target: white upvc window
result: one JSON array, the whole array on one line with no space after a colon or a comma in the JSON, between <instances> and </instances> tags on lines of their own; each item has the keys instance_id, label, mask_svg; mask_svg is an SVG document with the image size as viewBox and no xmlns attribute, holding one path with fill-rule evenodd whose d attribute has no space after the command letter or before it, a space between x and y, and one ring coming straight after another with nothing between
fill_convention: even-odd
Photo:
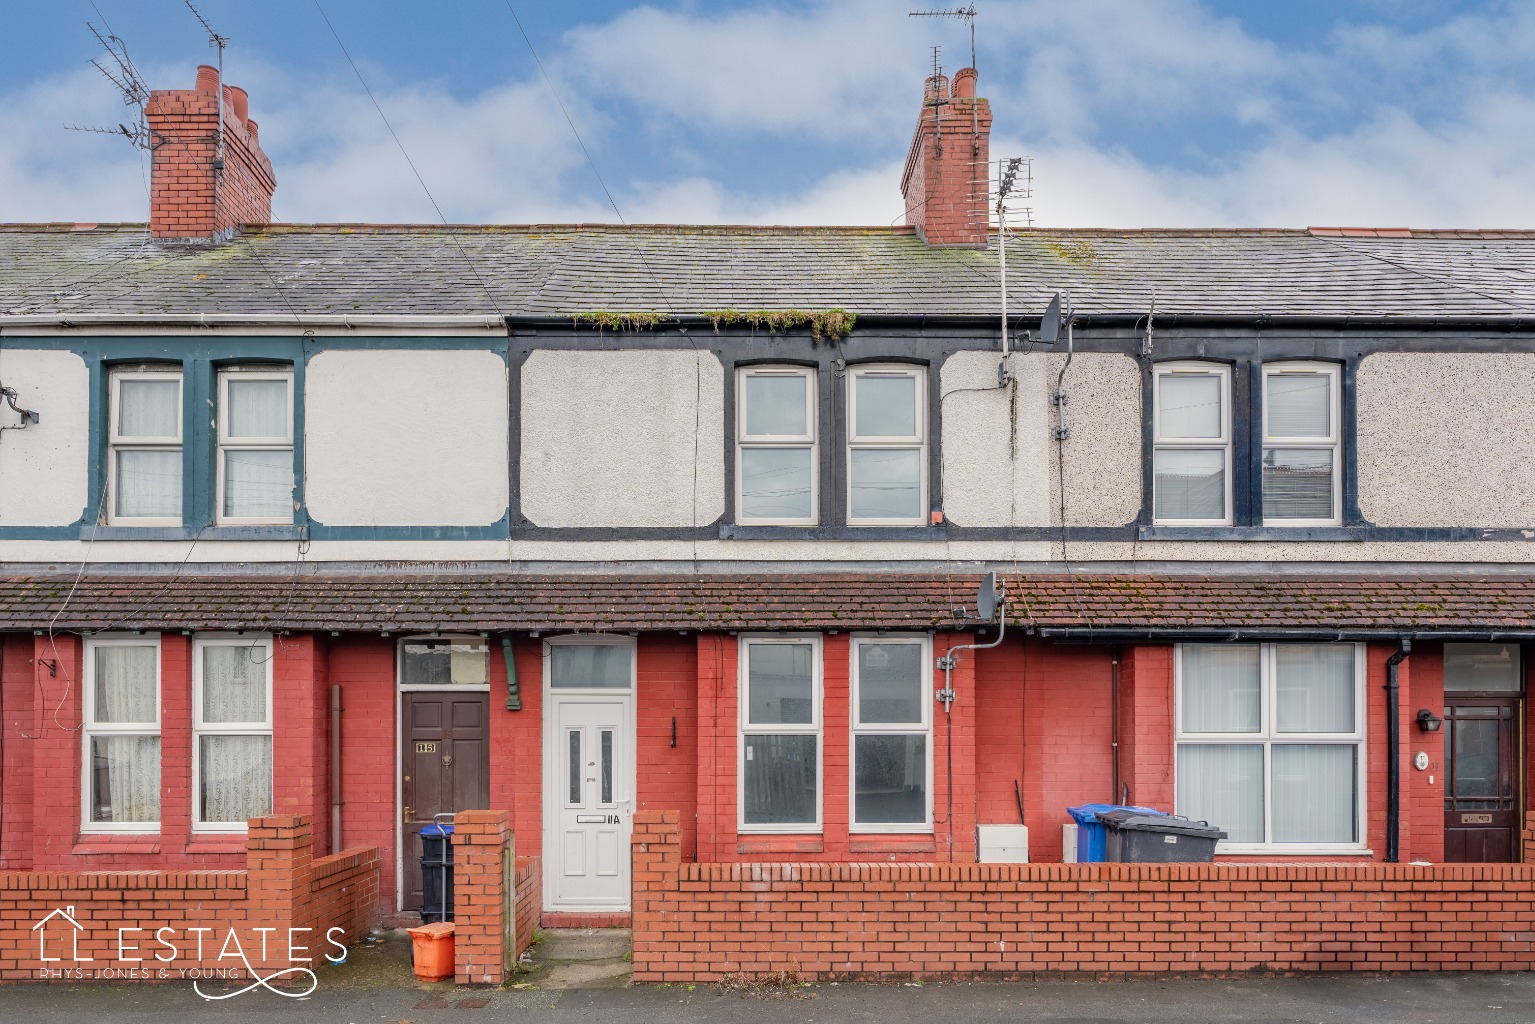
<instances>
[{"instance_id":1,"label":"white upvc window","mask_svg":"<svg viewBox=\"0 0 1535 1024\"><path fill-rule=\"evenodd\" d=\"M752 525L816 525L818 503L818 463L816 370L809 368L782 366L752 366L738 370L737 409L736 496L737 522Z\"/></svg>"},{"instance_id":2,"label":"white upvc window","mask_svg":"<svg viewBox=\"0 0 1535 1024\"><path fill-rule=\"evenodd\" d=\"M109 376L108 483L107 522L137 526L174 526L182 524L183 442L182 374L178 365L127 367L112 371Z\"/></svg>"},{"instance_id":3,"label":"white upvc window","mask_svg":"<svg viewBox=\"0 0 1535 1024\"><path fill-rule=\"evenodd\" d=\"M217 522L221 524L291 524L294 516L293 425L293 379L291 371L267 366L225 368L218 373L219 400L217 468Z\"/></svg>"},{"instance_id":4,"label":"white upvc window","mask_svg":"<svg viewBox=\"0 0 1535 1024\"><path fill-rule=\"evenodd\" d=\"M1341 524L1341 410L1339 366L1331 363L1284 362L1263 365L1262 517L1265 525L1300 526L1328 526Z\"/></svg>"},{"instance_id":5,"label":"white upvc window","mask_svg":"<svg viewBox=\"0 0 1535 1024\"><path fill-rule=\"evenodd\" d=\"M158 634L140 635L87 637L84 643L83 689L84 703L83 722L82 827L85 832L158 833L160 822L161 742L160 733L160 642Z\"/></svg>"},{"instance_id":6,"label":"white upvc window","mask_svg":"<svg viewBox=\"0 0 1535 1024\"><path fill-rule=\"evenodd\" d=\"M847 515L850 526L920 526L928 523L928 503L926 371L921 367L899 364L853 366L847 371L848 393Z\"/></svg>"},{"instance_id":7,"label":"white upvc window","mask_svg":"<svg viewBox=\"0 0 1535 1024\"><path fill-rule=\"evenodd\" d=\"M193 643L193 830L211 832L243 832L250 818L271 814L273 785L272 636L267 634L196 637Z\"/></svg>"},{"instance_id":8,"label":"white upvc window","mask_svg":"<svg viewBox=\"0 0 1535 1024\"><path fill-rule=\"evenodd\" d=\"M738 773L739 828L743 832L786 833L820 832L822 825L822 651L820 637L742 637L739 650L739 708L740 742Z\"/></svg>"},{"instance_id":9,"label":"white upvc window","mask_svg":"<svg viewBox=\"0 0 1535 1024\"><path fill-rule=\"evenodd\" d=\"M1154 372L1153 518L1158 525L1229 525L1232 520L1232 481L1231 372L1228 366L1211 363L1185 362L1158 364Z\"/></svg>"},{"instance_id":10,"label":"white upvc window","mask_svg":"<svg viewBox=\"0 0 1535 1024\"><path fill-rule=\"evenodd\" d=\"M930 832L932 828L932 680L929 642L926 637L854 637L851 646L851 832Z\"/></svg>"},{"instance_id":11,"label":"white upvc window","mask_svg":"<svg viewBox=\"0 0 1535 1024\"><path fill-rule=\"evenodd\" d=\"M1301 644L1180 644L1176 661L1176 813L1215 825L1228 833L1222 852L1365 853L1365 754L1364 651L1361 645L1345 643Z\"/></svg>"}]
</instances>

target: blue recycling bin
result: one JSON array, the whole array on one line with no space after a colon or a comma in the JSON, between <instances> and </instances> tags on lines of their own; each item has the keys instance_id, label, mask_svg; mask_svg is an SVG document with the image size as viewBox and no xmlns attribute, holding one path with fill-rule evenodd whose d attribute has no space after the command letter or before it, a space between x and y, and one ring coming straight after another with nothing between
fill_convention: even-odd
<instances>
[{"instance_id":1,"label":"blue recycling bin","mask_svg":"<svg viewBox=\"0 0 1535 1024\"><path fill-rule=\"evenodd\" d=\"M422 874L423 904L421 910L423 923L449 922L454 921L453 849L451 840L454 830L453 824L433 823L421 829L422 856L420 862Z\"/></svg>"},{"instance_id":2,"label":"blue recycling bin","mask_svg":"<svg viewBox=\"0 0 1535 1024\"><path fill-rule=\"evenodd\" d=\"M1163 811L1139 806L1092 803L1067 808L1068 813L1078 825L1077 842L1077 862L1082 863L1102 863L1107 861L1107 826L1099 820L1098 815L1111 811L1128 811L1151 815L1166 815Z\"/></svg>"}]
</instances>

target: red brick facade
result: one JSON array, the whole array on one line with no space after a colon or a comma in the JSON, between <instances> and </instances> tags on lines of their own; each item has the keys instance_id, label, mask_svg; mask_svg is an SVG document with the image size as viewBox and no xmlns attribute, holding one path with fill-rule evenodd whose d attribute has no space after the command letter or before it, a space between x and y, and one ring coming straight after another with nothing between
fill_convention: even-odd
<instances>
[{"instance_id":1,"label":"red brick facade","mask_svg":"<svg viewBox=\"0 0 1535 1024\"><path fill-rule=\"evenodd\" d=\"M676 813L638 815L634 835L634 979L647 982L699 982L787 971L806 979L916 977L926 978L1011 977L1084 973L1096 976L1438 970L1529 970L1535 967L1535 868L1523 865L974 865L950 864L682 863Z\"/></svg>"},{"instance_id":2,"label":"red brick facade","mask_svg":"<svg viewBox=\"0 0 1535 1024\"><path fill-rule=\"evenodd\" d=\"M380 857L377 849L359 848L316 859L312 822L304 816L274 816L254 820L242 842L247 850L244 870L96 871L0 871L0 981L188 980L191 969L219 972L218 977L246 977L245 961L263 976L297 964L313 966L360 938L377 918ZM39 929L34 925L62 909L81 927L77 929L60 915Z\"/></svg>"},{"instance_id":3,"label":"red brick facade","mask_svg":"<svg viewBox=\"0 0 1535 1024\"><path fill-rule=\"evenodd\" d=\"M219 155L219 84L216 70L200 66L195 89L154 91L145 108L152 143L151 234L159 239L222 240L243 224L269 224L275 179L270 162L260 147L257 124L246 116L244 91L224 86L223 169L214 168Z\"/></svg>"}]
</instances>

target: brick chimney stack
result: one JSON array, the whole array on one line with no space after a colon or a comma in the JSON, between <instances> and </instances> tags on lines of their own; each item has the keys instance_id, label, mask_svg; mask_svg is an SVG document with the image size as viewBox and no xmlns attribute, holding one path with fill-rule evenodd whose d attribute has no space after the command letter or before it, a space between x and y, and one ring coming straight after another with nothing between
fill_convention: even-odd
<instances>
[{"instance_id":1,"label":"brick chimney stack","mask_svg":"<svg viewBox=\"0 0 1535 1024\"><path fill-rule=\"evenodd\" d=\"M215 67L199 66L195 89L153 91L145 109L153 147L150 220L152 237L159 239L208 242L225 242L241 225L270 223L275 179L270 162L259 146L257 123L247 118L247 97L244 90L223 84L223 167L219 169L219 76Z\"/></svg>"},{"instance_id":2,"label":"brick chimney stack","mask_svg":"<svg viewBox=\"0 0 1535 1024\"><path fill-rule=\"evenodd\" d=\"M988 101L975 96L977 70L967 67L955 73L951 92L949 78L941 74L927 78L923 105L911 146L901 186L906 206L906 220L929 245L985 247L988 235L989 137L992 117Z\"/></svg>"}]
</instances>

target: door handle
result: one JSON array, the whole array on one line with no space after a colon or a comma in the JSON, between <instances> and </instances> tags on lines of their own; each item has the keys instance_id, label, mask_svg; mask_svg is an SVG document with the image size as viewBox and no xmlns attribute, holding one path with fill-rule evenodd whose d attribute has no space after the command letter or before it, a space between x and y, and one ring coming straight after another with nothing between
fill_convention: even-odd
<instances>
[{"instance_id":1,"label":"door handle","mask_svg":"<svg viewBox=\"0 0 1535 1024\"><path fill-rule=\"evenodd\" d=\"M403 808L404 819L407 823L413 819L413 808L409 806Z\"/></svg>"}]
</instances>

